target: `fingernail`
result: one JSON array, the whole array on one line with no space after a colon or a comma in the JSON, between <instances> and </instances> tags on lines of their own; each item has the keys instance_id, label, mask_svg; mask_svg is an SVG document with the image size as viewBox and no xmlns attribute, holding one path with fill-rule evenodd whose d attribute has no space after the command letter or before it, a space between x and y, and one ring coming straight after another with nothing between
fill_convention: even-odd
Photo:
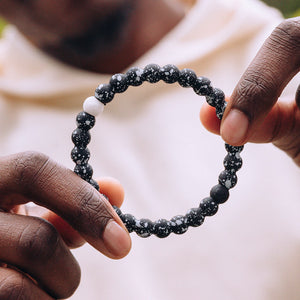
<instances>
[{"instance_id":1,"label":"fingernail","mask_svg":"<svg viewBox=\"0 0 300 300\"><path fill-rule=\"evenodd\" d=\"M131 240L127 231L120 226L119 224L112 220L111 221L110 220L105 228L103 235L103 240L106 247L109 252L116 258L120 258L126 255L129 251L131 247Z\"/></svg>"},{"instance_id":2,"label":"fingernail","mask_svg":"<svg viewBox=\"0 0 300 300\"><path fill-rule=\"evenodd\" d=\"M236 109L232 109L234 110L231 110L221 126L221 135L222 137L228 144L237 145L244 143L248 129L249 125L249 121L246 115L242 112Z\"/></svg>"}]
</instances>

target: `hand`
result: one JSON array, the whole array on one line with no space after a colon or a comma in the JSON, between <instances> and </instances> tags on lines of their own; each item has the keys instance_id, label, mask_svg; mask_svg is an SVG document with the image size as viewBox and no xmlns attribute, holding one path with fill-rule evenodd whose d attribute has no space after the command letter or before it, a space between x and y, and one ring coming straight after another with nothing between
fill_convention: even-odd
<instances>
[{"instance_id":1,"label":"hand","mask_svg":"<svg viewBox=\"0 0 300 300\"><path fill-rule=\"evenodd\" d=\"M288 103L278 102L277 101L284 88L291 79L300 69L300 17L286 20L277 27L266 41L246 71L237 85L229 101L221 124L217 119L213 110L208 105L204 105L200 113L200 118L203 124L208 130L221 135L226 142L232 145L241 145L247 142L265 143L270 142L290 155L298 166L300 166L300 85L296 94L296 101L292 101Z\"/></svg>"},{"instance_id":2,"label":"hand","mask_svg":"<svg viewBox=\"0 0 300 300\"><path fill-rule=\"evenodd\" d=\"M130 237L122 222L106 199L89 184L81 179L73 172L61 166L42 154L30 152L27 152L0 158L0 299L42 299L65 298L70 296L78 286L80 279L80 269L68 246L76 247L87 241L99 251L112 258L121 258L129 252L131 245ZM113 205L121 205L123 198L123 190L119 183L108 179L100 181L100 188L102 193L107 195ZM30 201L50 210L32 212L22 205Z\"/></svg>"}]
</instances>

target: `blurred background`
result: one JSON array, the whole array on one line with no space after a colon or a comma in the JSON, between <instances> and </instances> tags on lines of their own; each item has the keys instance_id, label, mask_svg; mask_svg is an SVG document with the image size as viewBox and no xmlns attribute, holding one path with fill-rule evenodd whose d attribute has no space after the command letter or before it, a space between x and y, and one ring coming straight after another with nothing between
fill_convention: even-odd
<instances>
[{"instance_id":1,"label":"blurred background","mask_svg":"<svg viewBox=\"0 0 300 300\"><path fill-rule=\"evenodd\" d=\"M283 14L285 18L300 16L300 0L261 0L271 6L278 8ZM4 20L0 18L0 36L2 31L6 24Z\"/></svg>"},{"instance_id":2,"label":"blurred background","mask_svg":"<svg viewBox=\"0 0 300 300\"><path fill-rule=\"evenodd\" d=\"M282 11L283 15L287 18L291 17L298 16L300 15L300 0L264 0L263 2L267 3L268 5L276 7Z\"/></svg>"}]
</instances>

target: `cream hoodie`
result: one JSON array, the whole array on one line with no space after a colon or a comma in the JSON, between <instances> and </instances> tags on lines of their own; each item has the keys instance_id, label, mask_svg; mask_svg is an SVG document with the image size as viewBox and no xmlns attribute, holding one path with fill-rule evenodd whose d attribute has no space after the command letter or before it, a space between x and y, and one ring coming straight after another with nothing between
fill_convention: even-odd
<instances>
[{"instance_id":1,"label":"cream hoodie","mask_svg":"<svg viewBox=\"0 0 300 300\"><path fill-rule=\"evenodd\" d=\"M175 300L180 299L231 300L300 300L300 199L299 170L285 154L271 145L258 145L248 144L241 154L245 164L238 173L238 184L232 191L228 202L220 206L219 211L214 217L207 218L200 228L191 228L182 236L171 235L163 241L155 237L143 239L132 233L133 245L131 253L122 261L113 261L105 257L88 245L73 252L82 266L82 283L71 299ZM161 83L153 85L146 83L141 87L133 88L115 97L98 119L95 128L91 131L92 141L89 148L92 156L90 161L96 177L107 175L117 177L125 187L126 195L123 211L133 214L139 218L145 217L153 219L166 218L185 213L187 209L198 205L200 200L208 195L211 187L217 183L218 174L223 170L222 162L225 155L224 144L220 138L205 131L197 118L204 99L194 94L191 90ZM91 95L98 84L108 82L109 76L86 72L63 65L34 48L12 27L8 27L0 44L0 121L1 155L27 150L41 151L68 167L73 168L70 153L72 146L70 136L75 127L75 118L86 96ZM183 21L158 44L132 65L143 67L149 63L165 64L172 63L181 68L192 68L197 74L209 77L214 86L223 89L228 96L265 39L282 19L278 12L255 0L198 0L192 7ZM285 89L285 94L291 101L295 97L297 78Z\"/></svg>"}]
</instances>

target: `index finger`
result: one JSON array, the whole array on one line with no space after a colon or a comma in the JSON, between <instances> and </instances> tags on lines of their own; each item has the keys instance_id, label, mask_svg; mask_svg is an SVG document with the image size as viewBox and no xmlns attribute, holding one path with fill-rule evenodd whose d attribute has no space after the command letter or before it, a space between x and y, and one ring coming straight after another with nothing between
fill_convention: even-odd
<instances>
[{"instance_id":1,"label":"index finger","mask_svg":"<svg viewBox=\"0 0 300 300\"><path fill-rule=\"evenodd\" d=\"M99 193L96 189L76 175L75 173L59 165L46 156L39 153L31 152L26 152L0 158L0 171L1 179L0 183L1 205L3 207L32 201L51 210L68 222L89 243L104 254L112 258L120 258L124 256L129 252L131 245L130 237L122 222L105 197Z\"/></svg>"},{"instance_id":2,"label":"index finger","mask_svg":"<svg viewBox=\"0 0 300 300\"><path fill-rule=\"evenodd\" d=\"M279 25L265 42L256 56L241 78L234 91L226 109L221 125L221 135L226 142L233 145L240 145L246 143L267 114L272 108L281 94L284 88L291 79L300 69L300 17L286 20Z\"/></svg>"}]
</instances>

